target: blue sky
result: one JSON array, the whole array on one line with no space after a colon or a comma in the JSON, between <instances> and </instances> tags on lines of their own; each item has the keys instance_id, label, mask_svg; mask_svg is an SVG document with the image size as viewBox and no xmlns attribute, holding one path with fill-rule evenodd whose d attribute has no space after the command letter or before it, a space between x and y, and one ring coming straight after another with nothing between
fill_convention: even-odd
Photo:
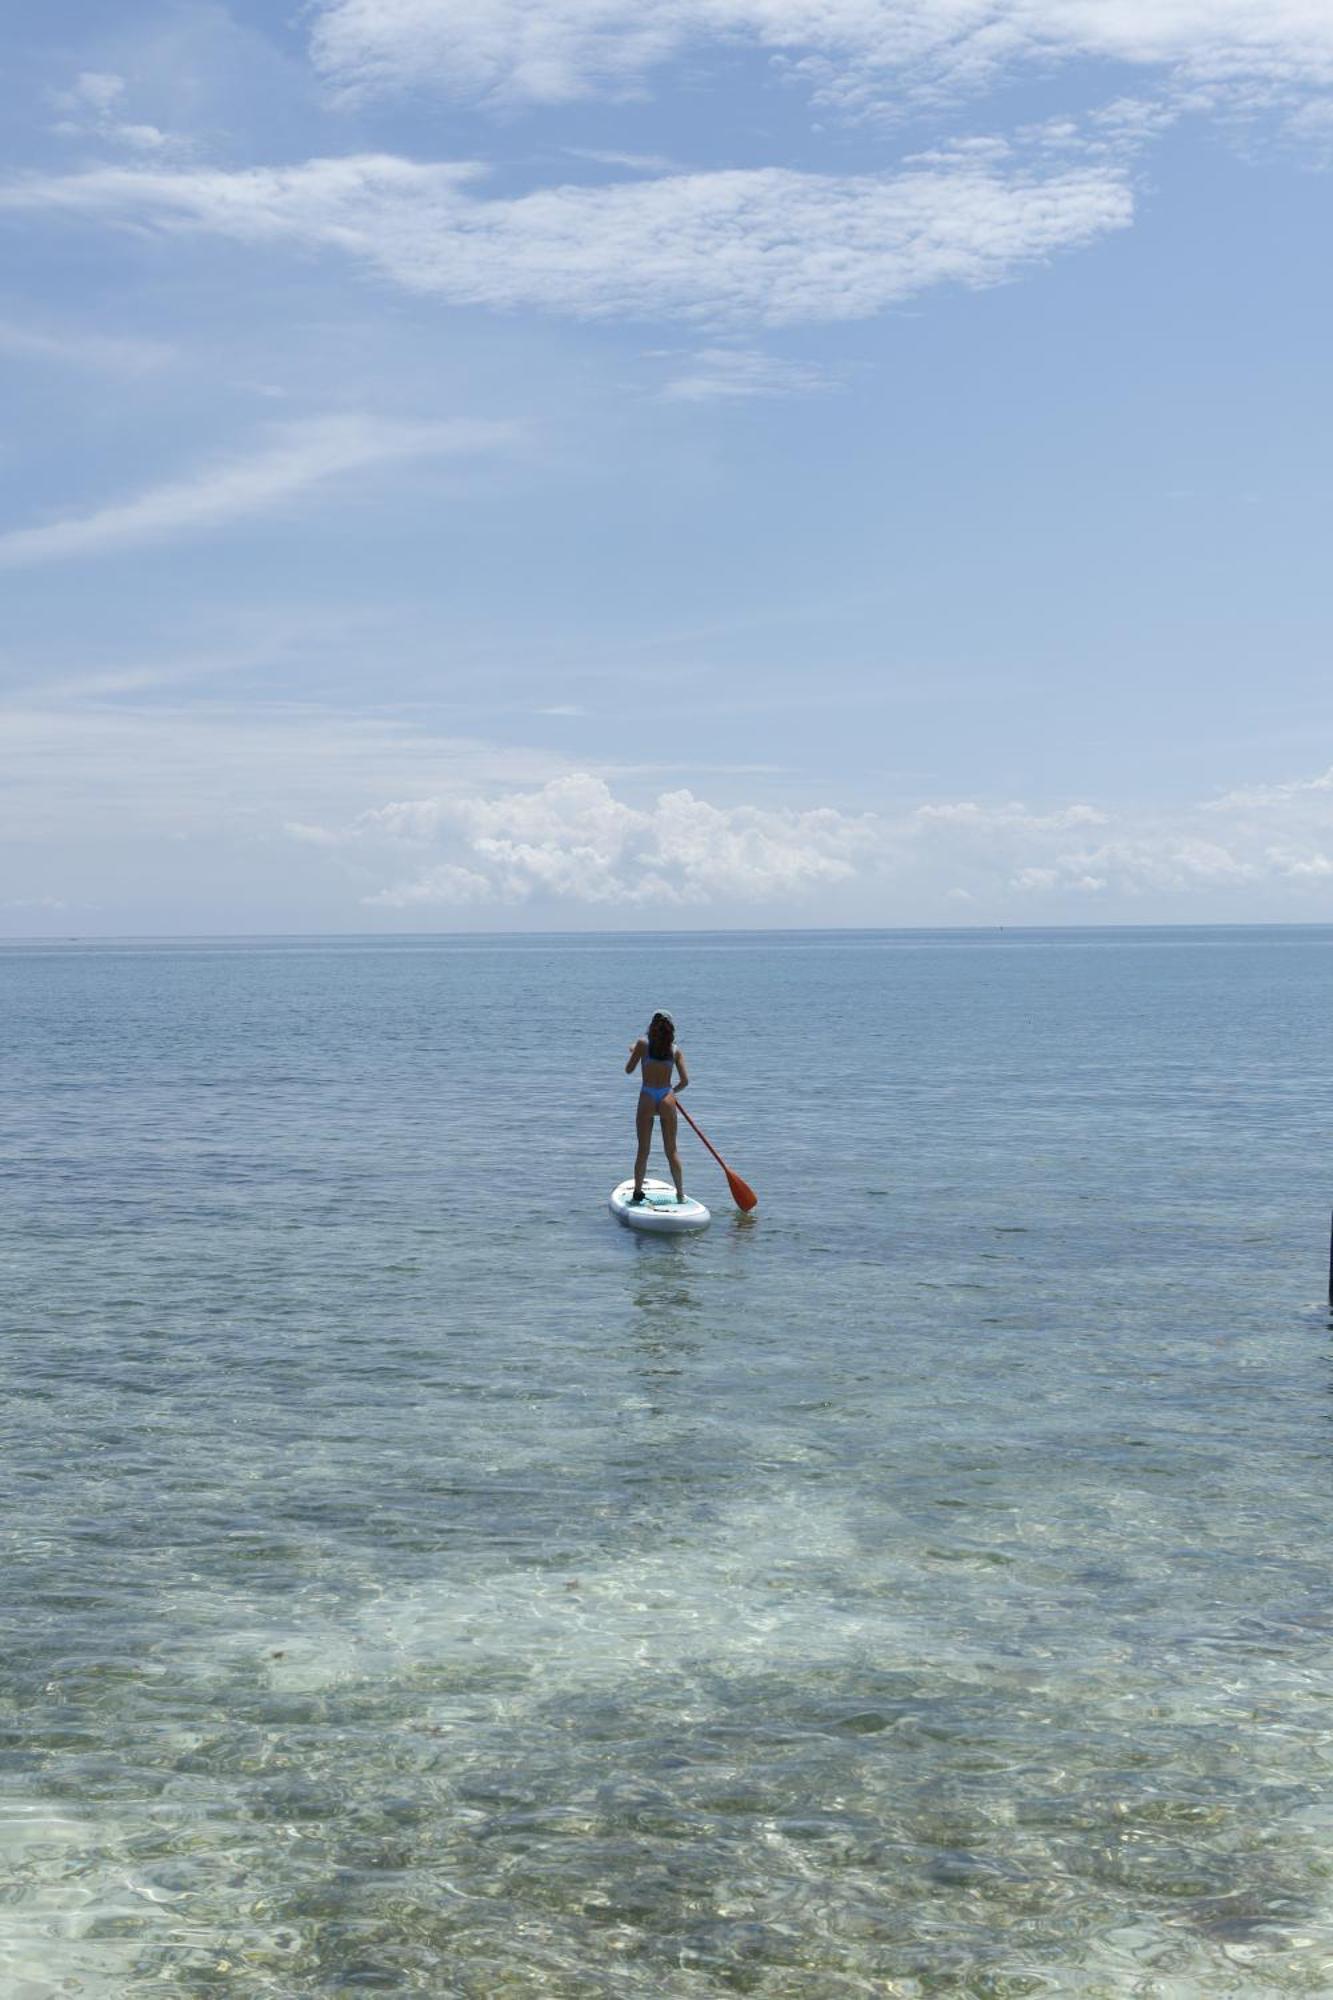
<instances>
[{"instance_id":1,"label":"blue sky","mask_svg":"<svg viewBox=\"0 0 1333 2000\"><path fill-rule=\"evenodd\" d=\"M245 0L54 0L10 25L3 69L0 528L0 935L869 924L1328 921L1333 914L1333 691L1328 570L1333 12L1318 0L316 0L302 9Z\"/></svg>"}]
</instances>

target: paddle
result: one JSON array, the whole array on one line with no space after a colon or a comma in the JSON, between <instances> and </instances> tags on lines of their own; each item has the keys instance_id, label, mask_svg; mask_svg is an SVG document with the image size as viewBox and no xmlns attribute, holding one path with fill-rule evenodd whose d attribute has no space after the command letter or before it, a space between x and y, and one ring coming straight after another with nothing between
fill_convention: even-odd
<instances>
[{"instance_id":1,"label":"paddle","mask_svg":"<svg viewBox=\"0 0 1333 2000\"><path fill-rule=\"evenodd\" d=\"M732 1196L737 1206L743 1211L747 1212L757 1207L758 1197L739 1175L733 1172L681 1103L677 1097L675 1101L677 1109L721 1167L727 1179Z\"/></svg>"}]
</instances>

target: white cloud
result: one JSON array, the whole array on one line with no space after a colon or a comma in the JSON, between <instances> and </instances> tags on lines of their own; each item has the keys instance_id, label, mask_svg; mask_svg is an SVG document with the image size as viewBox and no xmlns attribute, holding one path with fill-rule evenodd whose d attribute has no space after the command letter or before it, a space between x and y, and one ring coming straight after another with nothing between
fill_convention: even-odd
<instances>
[{"instance_id":1,"label":"white cloud","mask_svg":"<svg viewBox=\"0 0 1333 2000\"><path fill-rule=\"evenodd\" d=\"M426 81L445 86L452 94L493 95L560 103L599 88L623 90L678 47L701 12L684 0L511 0L331 0L316 15L312 44L316 62L337 85L350 91L413 88Z\"/></svg>"},{"instance_id":2,"label":"white cloud","mask_svg":"<svg viewBox=\"0 0 1333 2000\"><path fill-rule=\"evenodd\" d=\"M349 156L282 169L160 172L120 169L12 180L0 188L0 210L68 211L110 221L216 234L247 244L284 242L335 249L370 264L406 288L500 309L534 306L575 315L758 321L774 324L861 319L940 283L989 286L1054 253L1079 247L1131 222L1132 198L1122 170L1108 163L1041 172L1004 166L983 152L889 175L827 176L772 168L677 175L642 183L555 187L514 199L481 199L472 187L485 170L473 162L421 164L390 156Z\"/></svg>"},{"instance_id":3,"label":"white cloud","mask_svg":"<svg viewBox=\"0 0 1333 2000\"><path fill-rule=\"evenodd\" d=\"M174 350L163 342L124 336L108 335L81 329L73 330L34 326L9 320L0 320L0 354L41 361L50 361L112 374L139 375L153 372L171 362Z\"/></svg>"},{"instance_id":4,"label":"white cloud","mask_svg":"<svg viewBox=\"0 0 1333 2000\"><path fill-rule=\"evenodd\" d=\"M1237 789L1206 803L1205 810L1216 813L1247 813L1255 811L1266 812L1274 808L1287 809L1304 804L1312 806L1322 819L1329 811L1328 799L1333 798L1333 766L1328 771L1308 779L1297 779L1278 784Z\"/></svg>"},{"instance_id":5,"label":"white cloud","mask_svg":"<svg viewBox=\"0 0 1333 2000\"><path fill-rule=\"evenodd\" d=\"M1032 813L1020 804L990 806L968 802L924 806L914 815L918 834L931 850L947 854L954 866L975 866L993 890L1004 887L1030 899L1138 899L1314 885L1333 872L1325 850L1333 851L1333 772L1319 778L1245 790L1172 813L1142 811L1112 814L1080 803L1052 813Z\"/></svg>"},{"instance_id":6,"label":"white cloud","mask_svg":"<svg viewBox=\"0 0 1333 2000\"><path fill-rule=\"evenodd\" d=\"M659 154L644 154L621 151L568 146L563 149L568 157L585 160L594 164L640 173L659 174L678 170L678 163L667 156Z\"/></svg>"},{"instance_id":7,"label":"white cloud","mask_svg":"<svg viewBox=\"0 0 1333 2000\"><path fill-rule=\"evenodd\" d=\"M356 93L435 86L457 96L555 103L598 93L623 95L640 87L653 67L699 43L745 43L789 60L823 94L853 102L894 80L919 86L978 87L1022 66L1091 60L1165 71L1182 87L1262 83L1288 89L1333 83L1333 11L1324 0L322 0L313 31L314 60L337 87Z\"/></svg>"},{"instance_id":8,"label":"white cloud","mask_svg":"<svg viewBox=\"0 0 1333 2000\"><path fill-rule=\"evenodd\" d=\"M1003 832L1039 833L1060 832L1076 827L1105 824L1105 814L1087 804L1077 804L1049 814L1033 814L1019 802L986 807L973 801L924 806L918 809L917 818L921 824L965 829L984 838Z\"/></svg>"},{"instance_id":9,"label":"white cloud","mask_svg":"<svg viewBox=\"0 0 1333 2000\"><path fill-rule=\"evenodd\" d=\"M1297 881L1325 882L1333 879L1333 857L1322 851L1304 851L1283 847L1270 847L1265 856L1275 874Z\"/></svg>"},{"instance_id":10,"label":"white cloud","mask_svg":"<svg viewBox=\"0 0 1333 2000\"><path fill-rule=\"evenodd\" d=\"M1258 864L1272 878L1306 886L1325 885L1333 875L1333 767L1318 775L1279 783L1241 788L1206 803L1202 809L1210 830L1220 824L1228 829L1227 838L1257 858Z\"/></svg>"},{"instance_id":11,"label":"white cloud","mask_svg":"<svg viewBox=\"0 0 1333 2000\"><path fill-rule=\"evenodd\" d=\"M1120 839L1061 851L1049 866L1020 868L1012 878L1012 886L1023 890L1101 892L1110 888L1133 895L1149 891L1177 891L1195 888L1233 887L1256 882L1268 871L1224 846L1165 829L1146 837Z\"/></svg>"},{"instance_id":12,"label":"white cloud","mask_svg":"<svg viewBox=\"0 0 1333 2000\"><path fill-rule=\"evenodd\" d=\"M829 386L825 372L811 364L789 361L754 350L712 346L681 358L679 371L668 380L661 393L668 400L702 402L773 397L816 392Z\"/></svg>"},{"instance_id":13,"label":"white cloud","mask_svg":"<svg viewBox=\"0 0 1333 2000\"><path fill-rule=\"evenodd\" d=\"M340 838L366 861L373 854L395 877L366 899L379 907L401 909L484 901L514 904L550 900L587 905L688 907L717 902L765 903L805 899L822 887L852 880L881 837L875 817L748 806L718 807L684 789L662 794L650 806L636 807L615 797L604 780L587 772L553 779L538 790L491 797L441 797L398 803L362 815Z\"/></svg>"},{"instance_id":14,"label":"white cloud","mask_svg":"<svg viewBox=\"0 0 1333 2000\"><path fill-rule=\"evenodd\" d=\"M290 826L293 836L336 853L376 885L361 894L381 910L447 910L465 905L607 908L781 908L795 915L825 914L832 905L861 918L901 901L967 902L978 912L1040 922L1044 913L1097 919L1107 907L1149 913L1155 906L1211 913L1221 897L1282 895L1287 912L1310 915L1309 896L1333 882L1333 803L1325 797L1321 829L1293 821L1286 788L1275 788L1268 811L1220 827L1203 822L1208 808L1186 807L1175 813L1111 812L1080 803L1047 812L963 800L883 813L715 805L688 790L670 791L641 806L619 797L595 773L562 774L535 790L493 794L443 793L372 809L340 827Z\"/></svg>"},{"instance_id":15,"label":"white cloud","mask_svg":"<svg viewBox=\"0 0 1333 2000\"><path fill-rule=\"evenodd\" d=\"M1314 155L1317 162L1326 165L1333 163L1333 97L1321 96L1312 99L1294 109L1288 119L1287 128L1288 136L1303 150Z\"/></svg>"},{"instance_id":16,"label":"white cloud","mask_svg":"<svg viewBox=\"0 0 1333 2000\"><path fill-rule=\"evenodd\" d=\"M114 73L82 72L69 90L51 93L51 102L65 114L53 129L62 136L91 137L125 146L132 151L154 154L172 149L176 143L169 134L152 124L122 120L115 113L126 92L126 79Z\"/></svg>"},{"instance_id":17,"label":"white cloud","mask_svg":"<svg viewBox=\"0 0 1333 2000\"><path fill-rule=\"evenodd\" d=\"M335 830L296 820L285 821L283 830L292 841L316 847L336 848L345 844L345 836Z\"/></svg>"},{"instance_id":18,"label":"white cloud","mask_svg":"<svg viewBox=\"0 0 1333 2000\"><path fill-rule=\"evenodd\" d=\"M0 567L17 568L173 538L276 509L305 492L356 471L403 460L493 450L512 439L507 426L463 421L412 425L365 417L338 416L279 427L269 444L248 456L210 465L191 475L89 513L0 534Z\"/></svg>"},{"instance_id":19,"label":"white cloud","mask_svg":"<svg viewBox=\"0 0 1333 2000\"><path fill-rule=\"evenodd\" d=\"M241 899L299 921L298 901L310 890L325 925L358 928L370 912L399 927L484 919L504 923L656 921L759 918L793 923L1154 921L1328 918L1333 907L1333 776L1249 788L1226 801L1167 808L935 800L922 808L889 801L877 813L738 799L710 796L707 783L649 794L540 750L437 734L380 715L330 712L311 704L129 697L71 686L59 701L40 691L0 712L0 853L12 846L16 868L35 840L59 863L59 880L11 881L12 895L53 891L84 907L131 878L145 909L202 864L236 882Z\"/></svg>"},{"instance_id":20,"label":"white cloud","mask_svg":"<svg viewBox=\"0 0 1333 2000\"><path fill-rule=\"evenodd\" d=\"M69 111L90 111L106 116L124 94L126 87L125 79L118 74L86 71L79 74L68 91L53 93L52 101L61 109Z\"/></svg>"}]
</instances>

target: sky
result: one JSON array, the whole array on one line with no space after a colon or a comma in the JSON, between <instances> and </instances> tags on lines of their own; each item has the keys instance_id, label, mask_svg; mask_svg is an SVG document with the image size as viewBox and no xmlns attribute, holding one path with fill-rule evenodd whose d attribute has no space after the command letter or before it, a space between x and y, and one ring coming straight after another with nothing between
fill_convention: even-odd
<instances>
[{"instance_id":1,"label":"sky","mask_svg":"<svg viewBox=\"0 0 1333 2000\"><path fill-rule=\"evenodd\" d=\"M1328 524L1333 485L1333 7L1320 0L122 0L51 0L9 12L0 59L0 936L1333 921L1333 609Z\"/></svg>"}]
</instances>

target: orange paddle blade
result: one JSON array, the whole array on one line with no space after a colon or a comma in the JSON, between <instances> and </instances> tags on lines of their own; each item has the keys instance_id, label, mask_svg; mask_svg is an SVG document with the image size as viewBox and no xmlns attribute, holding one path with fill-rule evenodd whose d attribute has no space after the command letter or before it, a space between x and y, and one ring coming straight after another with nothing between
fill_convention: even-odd
<instances>
[{"instance_id":1,"label":"orange paddle blade","mask_svg":"<svg viewBox=\"0 0 1333 2000\"><path fill-rule=\"evenodd\" d=\"M722 1169L727 1179L734 1201L743 1212L748 1212L758 1205L758 1197L739 1175L734 1173L690 1114L677 1099L677 1109L694 1131Z\"/></svg>"}]
</instances>

